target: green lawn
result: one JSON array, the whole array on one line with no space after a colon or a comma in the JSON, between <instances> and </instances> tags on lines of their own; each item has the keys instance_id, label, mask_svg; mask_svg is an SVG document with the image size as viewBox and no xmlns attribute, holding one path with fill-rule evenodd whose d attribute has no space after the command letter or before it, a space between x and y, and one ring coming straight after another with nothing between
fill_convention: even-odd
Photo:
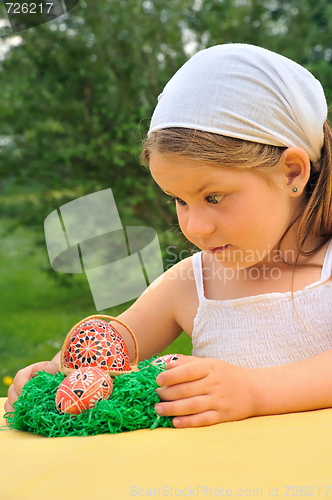
<instances>
[{"instance_id":1,"label":"green lawn","mask_svg":"<svg viewBox=\"0 0 332 500\"><path fill-rule=\"evenodd\" d=\"M82 318L97 313L85 275L76 275L72 288L60 287L42 268L50 270L50 266L45 245L35 250L33 231L21 227L8 235L9 220L2 219L0 223L0 334L0 396L5 396L7 392L8 377L13 377L18 370L28 364L41 360L50 359L60 350L65 337L70 328ZM164 353L180 352L186 354L190 354L191 348L191 340L184 332ZM103 311L107 314L116 316L131 304L126 304Z\"/></svg>"}]
</instances>

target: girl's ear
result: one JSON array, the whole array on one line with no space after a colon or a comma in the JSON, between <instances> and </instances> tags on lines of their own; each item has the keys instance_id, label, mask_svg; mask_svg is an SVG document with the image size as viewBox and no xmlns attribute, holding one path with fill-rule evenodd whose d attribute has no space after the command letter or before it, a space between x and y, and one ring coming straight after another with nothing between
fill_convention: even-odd
<instances>
[{"instance_id":1,"label":"girl's ear","mask_svg":"<svg viewBox=\"0 0 332 500\"><path fill-rule=\"evenodd\" d=\"M292 195L297 196L301 195L309 179L310 175L310 160L306 151L299 147L288 147L284 152L281 158L281 167L284 175L285 181L285 185L291 188L296 187L297 189L296 191L292 191Z\"/></svg>"}]
</instances>

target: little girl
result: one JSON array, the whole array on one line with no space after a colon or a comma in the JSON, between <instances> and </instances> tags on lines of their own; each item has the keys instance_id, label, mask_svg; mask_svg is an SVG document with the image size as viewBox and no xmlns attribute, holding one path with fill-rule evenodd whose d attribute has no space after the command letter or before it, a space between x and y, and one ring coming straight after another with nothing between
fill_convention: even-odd
<instances>
[{"instance_id":1,"label":"little girl","mask_svg":"<svg viewBox=\"0 0 332 500\"><path fill-rule=\"evenodd\" d=\"M179 224L184 235L202 251L178 263L157 280L120 318L132 328L137 337L142 359L151 357L174 341L183 330L193 338L193 354L170 364L157 378L160 401L156 406L157 414L173 416L174 427L194 427L257 416L332 407L332 136L327 120L327 105L321 85L307 70L287 58L258 47L242 44L226 44L201 51L189 60L168 83L159 97L141 159L161 189L175 201ZM50 362L35 363L18 372L9 390L5 410L10 411L25 382L40 368L53 373L59 369L59 354Z\"/></svg>"}]
</instances>

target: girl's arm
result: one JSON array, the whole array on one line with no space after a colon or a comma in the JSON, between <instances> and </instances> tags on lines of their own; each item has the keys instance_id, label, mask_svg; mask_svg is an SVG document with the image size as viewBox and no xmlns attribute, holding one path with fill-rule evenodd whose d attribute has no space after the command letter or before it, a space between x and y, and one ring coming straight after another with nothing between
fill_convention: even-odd
<instances>
[{"instance_id":1,"label":"girl's arm","mask_svg":"<svg viewBox=\"0 0 332 500\"><path fill-rule=\"evenodd\" d=\"M192 427L215 424L215 423L242 419L253 416L289 413L332 407L332 349L305 360L288 364L271 367L251 369L236 366L221 360L214 359L184 358L168 365L168 370L158 375L157 381L161 388L157 390L159 395L164 402L157 404L156 409L159 414L174 416L173 423L176 427Z\"/></svg>"},{"instance_id":2,"label":"girl's arm","mask_svg":"<svg viewBox=\"0 0 332 500\"><path fill-rule=\"evenodd\" d=\"M329 350L316 356L301 361L279 366L255 370L255 384L257 388L256 401L256 411L257 415L285 413L318 409L332 407L332 350Z\"/></svg>"},{"instance_id":3,"label":"girl's arm","mask_svg":"<svg viewBox=\"0 0 332 500\"><path fill-rule=\"evenodd\" d=\"M185 302L190 290L195 286L193 280L189 279L191 265L191 257L175 265L155 281L130 308L120 315L119 319L126 323L133 331L137 339L139 347L139 356L140 360L148 359L165 348L179 336L183 329L178 323L179 311L185 310ZM32 364L19 371L16 375L13 382L8 391L8 398L5 404L5 411L13 411L12 405L17 399L24 385L38 370L44 370L50 373L56 373L60 367L60 352L50 361L44 361ZM134 346L129 332L118 323L116 328L123 337L128 347L131 359L134 359Z\"/></svg>"}]
</instances>

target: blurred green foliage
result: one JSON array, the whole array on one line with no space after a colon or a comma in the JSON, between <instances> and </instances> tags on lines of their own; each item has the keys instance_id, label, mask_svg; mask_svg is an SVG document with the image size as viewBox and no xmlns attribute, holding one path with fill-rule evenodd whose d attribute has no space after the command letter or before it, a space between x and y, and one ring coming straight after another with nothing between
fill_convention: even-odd
<instances>
[{"instance_id":1,"label":"blurred green foliage","mask_svg":"<svg viewBox=\"0 0 332 500\"><path fill-rule=\"evenodd\" d=\"M124 225L143 223L164 232L176 223L174 213L147 172L140 166L138 157L158 95L169 78L195 51L218 43L241 42L257 44L284 54L309 68L322 82L330 99L332 90L332 0L168 0L82 0L70 13L42 26L18 33L23 42L9 50L1 64L0 79L0 176L5 187L9 181L38 193L38 201L25 207L21 215L23 222L41 230L43 221L50 211L78 196L111 187ZM6 17L4 6L0 4L0 17Z\"/></svg>"},{"instance_id":2,"label":"blurred green foliage","mask_svg":"<svg viewBox=\"0 0 332 500\"><path fill-rule=\"evenodd\" d=\"M22 43L8 52L0 73L1 94L0 99L0 136L10 137L10 144L0 149L0 174L3 179L14 177L16 183L33 186L39 194L39 203L24 211L23 223L39 227L51 210L78 196L111 187L124 225L145 221L146 225L165 230L175 221L172 211L165 203L162 207L157 199L160 192L149 175L139 163L141 141L146 132L156 99L167 79L187 59L182 47L180 21L183 2L171 1L167 3L167 22L160 19L166 3L159 0L152 9L147 2L128 0L124 1L106 1L82 2L65 17L21 33Z\"/></svg>"}]
</instances>

